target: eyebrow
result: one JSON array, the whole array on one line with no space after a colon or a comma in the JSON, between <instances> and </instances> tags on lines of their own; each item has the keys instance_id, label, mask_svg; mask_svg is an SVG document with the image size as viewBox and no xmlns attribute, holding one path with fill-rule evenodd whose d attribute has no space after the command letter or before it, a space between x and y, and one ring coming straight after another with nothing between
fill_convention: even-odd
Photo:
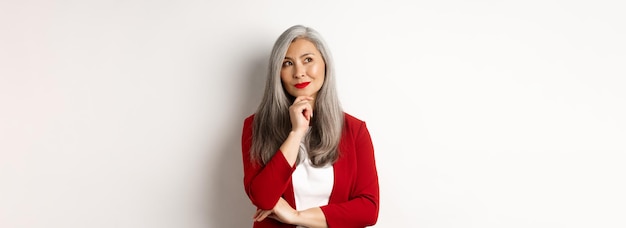
<instances>
[{"instance_id":1,"label":"eyebrow","mask_svg":"<svg viewBox=\"0 0 626 228\"><path fill-rule=\"evenodd\" d=\"M308 55L315 55L312 53L304 53L306 54L302 54L300 57L300 58L304 57ZM293 58L286 56L285 55L285 59L290 59L290 60Z\"/></svg>"}]
</instances>

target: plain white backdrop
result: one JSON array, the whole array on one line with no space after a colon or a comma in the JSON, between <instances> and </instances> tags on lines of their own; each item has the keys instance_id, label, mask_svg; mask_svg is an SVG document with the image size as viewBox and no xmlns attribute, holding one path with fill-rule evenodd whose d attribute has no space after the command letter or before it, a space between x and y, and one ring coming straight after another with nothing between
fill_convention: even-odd
<instances>
[{"instance_id":1,"label":"plain white backdrop","mask_svg":"<svg viewBox=\"0 0 626 228\"><path fill-rule=\"evenodd\" d=\"M254 112L262 94L269 52L277 36L290 25L301 24L315 28L325 37L336 59L340 97L346 111L367 122L374 142L380 178L381 200L378 227L422 227L445 228L470 227L626 227L626 195L626 13L624 1L324 1L82 1L0 1L0 228L134 228L139 227L162 228L250 227L254 209L243 192L240 138L243 119Z\"/></svg>"}]
</instances>

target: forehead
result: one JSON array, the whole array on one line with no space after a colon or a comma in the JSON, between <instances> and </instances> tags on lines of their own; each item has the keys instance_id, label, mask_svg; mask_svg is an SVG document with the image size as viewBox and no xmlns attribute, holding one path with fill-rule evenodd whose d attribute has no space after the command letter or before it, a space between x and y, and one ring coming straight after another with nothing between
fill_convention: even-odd
<instances>
[{"instance_id":1,"label":"forehead","mask_svg":"<svg viewBox=\"0 0 626 228\"><path fill-rule=\"evenodd\" d=\"M303 54L305 54L309 53L319 55L319 51L316 47L314 43L306 39L302 38L298 38L291 43L287 51L286 56L287 57L297 57Z\"/></svg>"}]
</instances>

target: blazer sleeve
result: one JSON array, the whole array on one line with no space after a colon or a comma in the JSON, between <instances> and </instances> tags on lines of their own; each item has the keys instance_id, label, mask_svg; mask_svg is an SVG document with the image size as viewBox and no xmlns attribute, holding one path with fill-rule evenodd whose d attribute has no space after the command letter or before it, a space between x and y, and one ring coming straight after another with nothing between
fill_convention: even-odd
<instances>
[{"instance_id":1,"label":"blazer sleeve","mask_svg":"<svg viewBox=\"0 0 626 228\"><path fill-rule=\"evenodd\" d=\"M273 208L290 184L291 175L295 169L295 166L290 166L288 162L280 150L276 152L274 156L264 165L251 161L250 150L252 143L252 131L253 115L245 120L242 135L242 154L244 173L244 185L245 191L252 203L259 208L265 210L269 210Z\"/></svg>"},{"instance_id":2,"label":"blazer sleeve","mask_svg":"<svg viewBox=\"0 0 626 228\"><path fill-rule=\"evenodd\" d=\"M356 154L355 156L357 168L356 179L348 201L341 203L331 204L321 207L329 227L362 227L374 225L377 221L379 209L379 186L373 146L369 132L364 122L361 122L360 126L357 132L355 143Z\"/></svg>"}]
</instances>

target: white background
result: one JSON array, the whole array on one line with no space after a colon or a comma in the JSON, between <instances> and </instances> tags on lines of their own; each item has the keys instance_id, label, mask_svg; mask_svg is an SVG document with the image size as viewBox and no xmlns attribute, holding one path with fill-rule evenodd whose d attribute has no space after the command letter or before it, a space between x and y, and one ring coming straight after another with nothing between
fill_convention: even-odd
<instances>
[{"instance_id":1,"label":"white background","mask_svg":"<svg viewBox=\"0 0 626 228\"><path fill-rule=\"evenodd\" d=\"M376 2L354 1L84 1L0 1L0 228L133 228L140 227L161 228L250 227L254 209L243 192L240 138L243 119L254 111L261 97L268 55L277 36L291 25L302 24L315 28L325 37L336 59L340 97L346 111L367 122L374 142L380 178L381 200L378 227L626 227L626 13L624 1L384 1Z\"/></svg>"}]
</instances>

